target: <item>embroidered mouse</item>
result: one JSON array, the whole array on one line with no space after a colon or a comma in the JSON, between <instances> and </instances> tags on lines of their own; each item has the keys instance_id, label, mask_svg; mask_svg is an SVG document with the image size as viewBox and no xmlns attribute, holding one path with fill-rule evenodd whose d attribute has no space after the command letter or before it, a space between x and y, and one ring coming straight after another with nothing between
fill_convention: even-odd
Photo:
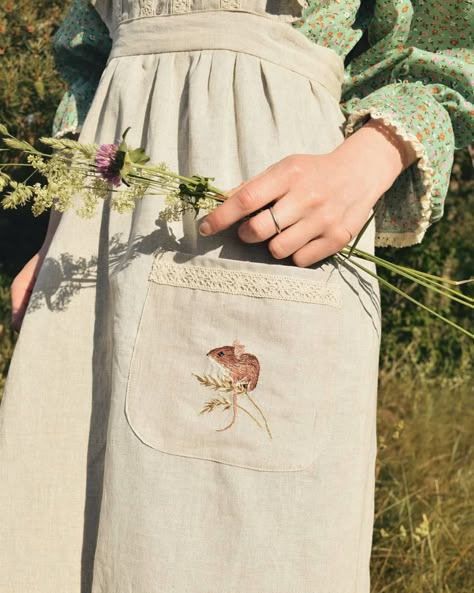
<instances>
[{"instance_id":1,"label":"embroidered mouse","mask_svg":"<svg viewBox=\"0 0 474 593\"><path fill-rule=\"evenodd\" d=\"M272 438L266 419L261 409L250 395L255 389L258 382L260 370L260 364L258 359L255 355L245 352L245 347L236 339L231 346L224 346L212 349L207 353L208 357L224 371L224 377L195 375L198 381L204 386L223 393L232 393L231 401L227 397L215 398L206 402L200 413L209 413L220 407L225 410L232 409L232 418L229 424L222 428L216 430L220 432L227 430L233 426L236 420L238 408L246 413L261 429L262 426L258 419L239 403L238 397L243 395L257 409L264 422L267 433Z\"/></svg>"}]
</instances>

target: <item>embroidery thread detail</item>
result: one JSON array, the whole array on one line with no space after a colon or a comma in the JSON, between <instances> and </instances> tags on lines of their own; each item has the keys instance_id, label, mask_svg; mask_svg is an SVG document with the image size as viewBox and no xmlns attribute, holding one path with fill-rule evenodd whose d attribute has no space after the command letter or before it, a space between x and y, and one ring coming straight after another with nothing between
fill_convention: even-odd
<instances>
[{"instance_id":1,"label":"embroidery thread detail","mask_svg":"<svg viewBox=\"0 0 474 593\"><path fill-rule=\"evenodd\" d=\"M154 0L139 0L139 9L140 16L154 16L155 12L154 11Z\"/></svg>"},{"instance_id":2,"label":"embroidery thread detail","mask_svg":"<svg viewBox=\"0 0 474 593\"><path fill-rule=\"evenodd\" d=\"M236 270L171 263L162 261L156 258L154 262L148 279L162 285L193 289L259 298L327 305L337 308L341 307L339 287L295 277L240 270Z\"/></svg>"},{"instance_id":3,"label":"embroidery thread detail","mask_svg":"<svg viewBox=\"0 0 474 593\"><path fill-rule=\"evenodd\" d=\"M113 5L113 10L115 21L116 23L120 23L122 20L122 11L123 7L122 4L123 0L114 0Z\"/></svg>"},{"instance_id":4,"label":"embroidery thread detail","mask_svg":"<svg viewBox=\"0 0 474 593\"><path fill-rule=\"evenodd\" d=\"M240 9L241 7L241 1L239 0L221 0L221 8L224 9Z\"/></svg>"},{"instance_id":5,"label":"embroidery thread detail","mask_svg":"<svg viewBox=\"0 0 474 593\"><path fill-rule=\"evenodd\" d=\"M189 0L174 0L173 3L173 12L176 13L184 13L189 12Z\"/></svg>"},{"instance_id":6,"label":"embroidery thread detail","mask_svg":"<svg viewBox=\"0 0 474 593\"><path fill-rule=\"evenodd\" d=\"M256 356L245 352L245 346L235 339L233 345L215 348L208 352L207 356L217 364L225 373L225 377L220 377L208 375L194 375L200 384L215 391L225 394L231 394L231 399L224 396L214 398L207 401L201 410L199 414L210 413L218 409L227 410L232 410L232 419L225 427L215 430L221 432L230 429L235 423L237 416L237 411L240 410L245 413L256 423L259 428L263 428L261 422L245 407L239 403L238 398L247 399L258 412L262 419L268 436L272 439L272 435L263 411L250 394L257 386L260 370L260 364Z\"/></svg>"}]
</instances>

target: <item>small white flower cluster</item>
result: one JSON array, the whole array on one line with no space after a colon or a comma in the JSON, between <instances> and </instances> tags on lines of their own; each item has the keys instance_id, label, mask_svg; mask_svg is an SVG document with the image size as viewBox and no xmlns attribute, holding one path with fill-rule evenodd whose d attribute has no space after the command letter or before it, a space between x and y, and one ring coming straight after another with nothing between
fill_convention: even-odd
<instances>
[{"instance_id":1,"label":"small white flower cluster","mask_svg":"<svg viewBox=\"0 0 474 593\"><path fill-rule=\"evenodd\" d=\"M111 193L110 204L111 209L121 213L131 212L135 207L137 201L143 199L148 186L145 184L135 183L126 189L121 189L116 190Z\"/></svg>"},{"instance_id":2,"label":"small white flower cluster","mask_svg":"<svg viewBox=\"0 0 474 593\"><path fill-rule=\"evenodd\" d=\"M160 211L159 218L168 222L180 221L184 212L194 212L197 217L200 209L210 213L213 210L219 205L218 201L210 197L203 198L199 198L195 204L189 202L187 197L182 195L179 191L166 194L165 201L165 208Z\"/></svg>"},{"instance_id":3,"label":"small white flower cluster","mask_svg":"<svg viewBox=\"0 0 474 593\"><path fill-rule=\"evenodd\" d=\"M100 203L110 197L110 208L121 213L133 210L137 199L142 199L149 184L147 180L136 179L130 186L123 185L117 189L113 189L108 181L99 176L95 169L95 158L98 145L86 145L67 139L42 138L41 142L51 147L55 151L52 156L41 154L30 145L10 137L4 140L9 147L27 153L26 159L29 165L46 179L48 183L38 183L31 184L16 182L0 170L0 191L10 187L2 201L3 208L12 209L31 203L32 212L36 217L51 208L63 212L74 206L77 215L83 218L93 218Z\"/></svg>"},{"instance_id":4,"label":"small white flower cluster","mask_svg":"<svg viewBox=\"0 0 474 593\"><path fill-rule=\"evenodd\" d=\"M5 196L2 202L3 208L16 208L30 202L32 203L32 212L36 217L51 208L64 212L76 203L79 198L81 204L77 211L81 216L88 217L93 216L99 199L107 197L109 184L95 177L89 177L87 166L82 162L77 165L76 155L70 153L66 159L63 153L57 153L47 159L33 152L27 156L27 162L47 179L47 184L37 182L31 185L14 181L2 174L2 185L7 186L7 180L11 190Z\"/></svg>"},{"instance_id":5,"label":"small white flower cluster","mask_svg":"<svg viewBox=\"0 0 474 593\"><path fill-rule=\"evenodd\" d=\"M10 183L10 181L11 181L9 176L0 171L0 192L4 190Z\"/></svg>"},{"instance_id":6,"label":"small white flower cluster","mask_svg":"<svg viewBox=\"0 0 474 593\"><path fill-rule=\"evenodd\" d=\"M0 190L10 189L1 202L4 208L15 208L31 202L33 215L37 216L51 208L61 211L74 208L77 215L83 218L91 218L95 215L100 202L109 199L111 209L121 213L130 212L145 195L164 195L166 207L160 214L161 218L168 221L179 221L184 212L193 212L197 215L200 209L211 211L220 203L207 193L209 178L183 178L170 171L165 161L153 166L145 166L148 159L142 149L130 149L124 142L126 131L122 143L118 148L125 154L120 172L123 183L113 183L98 164L98 153L110 145L85 144L69 139L41 138L40 142L54 150L52 156L39 151L27 142L19 140L10 134L5 126L0 123L0 135L7 136L2 139L7 146L24 154L28 164L45 178L47 183L21 183L11 180L0 164ZM190 193L182 192L180 186L190 184ZM110 159L115 158L111 150Z\"/></svg>"}]
</instances>

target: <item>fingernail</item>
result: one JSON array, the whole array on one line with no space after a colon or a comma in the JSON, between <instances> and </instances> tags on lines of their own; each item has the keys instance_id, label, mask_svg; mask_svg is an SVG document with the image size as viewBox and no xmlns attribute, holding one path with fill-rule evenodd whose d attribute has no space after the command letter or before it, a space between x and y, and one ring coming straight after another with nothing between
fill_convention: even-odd
<instances>
[{"instance_id":1,"label":"fingernail","mask_svg":"<svg viewBox=\"0 0 474 593\"><path fill-rule=\"evenodd\" d=\"M204 236L211 234L212 230L211 225L206 221L205 221L200 225L199 230L200 234Z\"/></svg>"}]
</instances>

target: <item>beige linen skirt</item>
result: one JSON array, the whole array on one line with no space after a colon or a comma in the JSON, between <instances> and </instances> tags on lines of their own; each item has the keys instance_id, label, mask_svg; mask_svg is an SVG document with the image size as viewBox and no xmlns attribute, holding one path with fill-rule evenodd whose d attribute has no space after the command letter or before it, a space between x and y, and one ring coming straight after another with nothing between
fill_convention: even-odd
<instances>
[{"instance_id":1,"label":"beige linen skirt","mask_svg":"<svg viewBox=\"0 0 474 593\"><path fill-rule=\"evenodd\" d=\"M372 278L330 261L304 269L272 259L266 244L248 245L239 241L235 227L212 238L199 237L197 221L191 216L170 225L159 219L163 199L148 195L132 214L119 214L104 207L94 220L79 219L72 211L64 215L38 279L12 361L0 417L0 592L10 593L368 593L373 511L377 366L380 333L378 287ZM214 176L216 186L229 189L291 153L327 153L343 141L343 116L339 104L344 62L334 51L313 44L289 25L266 16L242 12L220 11L127 20L116 31L112 53L81 135L82 142L112 143L130 125L129 144L143 146L154 162L164 161L181 173ZM373 227L364 236L362 248L373 250Z\"/></svg>"}]
</instances>

